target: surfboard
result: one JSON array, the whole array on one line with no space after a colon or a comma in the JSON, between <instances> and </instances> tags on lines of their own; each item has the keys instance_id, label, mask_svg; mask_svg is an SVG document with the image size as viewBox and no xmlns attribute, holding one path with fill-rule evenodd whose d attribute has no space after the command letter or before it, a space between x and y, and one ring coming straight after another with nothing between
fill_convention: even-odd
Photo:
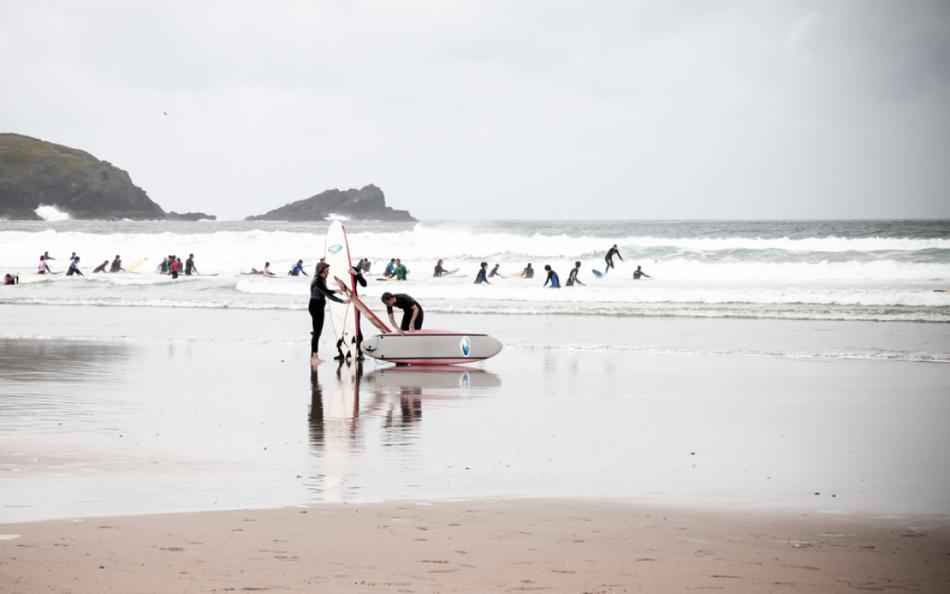
<instances>
[{"instance_id":1,"label":"surfboard","mask_svg":"<svg viewBox=\"0 0 950 594\"><path fill-rule=\"evenodd\" d=\"M351 290L346 286L342 280L336 278L335 280L343 291L351 298L352 305L372 324L380 331L386 333L391 332L391 329L357 296L353 294Z\"/></svg>"},{"instance_id":2,"label":"surfboard","mask_svg":"<svg viewBox=\"0 0 950 594\"><path fill-rule=\"evenodd\" d=\"M136 269L143 263L149 259L147 258L141 258L134 261L128 266L126 268L126 272L136 272Z\"/></svg>"},{"instance_id":3,"label":"surfboard","mask_svg":"<svg viewBox=\"0 0 950 594\"><path fill-rule=\"evenodd\" d=\"M441 330L420 330L410 333L400 334L392 333L373 336L363 341L362 349L365 354L376 359L395 363L399 365L450 365L468 363L484 360L498 354L503 348L502 343L493 337L483 334Z\"/></svg>"},{"instance_id":4,"label":"surfboard","mask_svg":"<svg viewBox=\"0 0 950 594\"><path fill-rule=\"evenodd\" d=\"M355 281L349 273L352 264L345 229L342 223L338 220L333 220L328 228L325 241L325 251L324 260L330 267L330 275L343 283L352 293ZM328 300L331 321L338 343L340 353L346 361L357 356L357 338L358 332L356 310L352 304L346 304Z\"/></svg>"},{"instance_id":5,"label":"surfboard","mask_svg":"<svg viewBox=\"0 0 950 594\"><path fill-rule=\"evenodd\" d=\"M591 271L594 276L598 278L602 278L604 276L602 272L598 270L594 269L591 270Z\"/></svg>"},{"instance_id":6,"label":"surfboard","mask_svg":"<svg viewBox=\"0 0 950 594\"><path fill-rule=\"evenodd\" d=\"M452 275L458 273L460 269L458 268L453 268L455 269L447 270L443 270L443 272L438 276L443 277L444 277Z\"/></svg>"}]
</instances>

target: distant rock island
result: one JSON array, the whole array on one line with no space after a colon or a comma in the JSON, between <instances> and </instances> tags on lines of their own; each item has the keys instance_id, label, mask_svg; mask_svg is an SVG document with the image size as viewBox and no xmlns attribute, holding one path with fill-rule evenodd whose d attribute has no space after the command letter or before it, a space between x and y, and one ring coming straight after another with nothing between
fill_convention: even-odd
<instances>
[{"instance_id":1,"label":"distant rock island","mask_svg":"<svg viewBox=\"0 0 950 594\"><path fill-rule=\"evenodd\" d=\"M322 221L330 217L344 217L354 220L371 220L401 222L412 222L417 220L406 210L399 210L386 206L383 191L376 186L371 184L359 189L351 189L343 191L336 189L327 190L309 198L294 202L260 215L247 217L247 220L312 221Z\"/></svg>"},{"instance_id":2,"label":"distant rock island","mask_svg":"<svg viewBox=\"0 0 950 594\"><path fill-rule=\"evenodd\" d=\"M201 213L167 213L140 188L133 183L128 173L83 151L18 134L0 133L0 217L8 219L42 220L35 210L42 205L51 206L75 219L165 219L182 220L215 219L213 215Z\"/></svg>"}]
</instances>

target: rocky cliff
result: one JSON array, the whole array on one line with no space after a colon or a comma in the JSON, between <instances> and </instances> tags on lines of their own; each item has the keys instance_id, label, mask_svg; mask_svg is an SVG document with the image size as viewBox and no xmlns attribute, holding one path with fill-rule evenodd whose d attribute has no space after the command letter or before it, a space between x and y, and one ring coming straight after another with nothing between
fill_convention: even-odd
<instances>
[{"instance_id":1,"label":"rocky cliff","mask_svg":"<svg viewBox=\"0 0 950 594\"><path fill-rule=\"evenodd\" d=\"M83 151L17 134L3 133L0 137L0 217L11 219L39 219L35 211L39 205L49 205L67 213L73 218L88 219L163 219L165 214L162 208L150 199L142 189L133 184L128 173Z\"/></svg>"},{"instance_id":2,"label":"rocky cliff","mask_svg":"<svg viewBox=\"0 0 950 594\"><path fill-rule=\"evenodd\" d=\"M343 191L336 189L328 190L306 199L294 202L260 215L247 217L247 220L319 221L325 220L329 216L343 216L353 220L377 220L382 221L411 222L416 220L407 211L394 209L385 205L385 198L381 189L372 184L359 189L351 189Z\"/></svg>"}]
</instances>

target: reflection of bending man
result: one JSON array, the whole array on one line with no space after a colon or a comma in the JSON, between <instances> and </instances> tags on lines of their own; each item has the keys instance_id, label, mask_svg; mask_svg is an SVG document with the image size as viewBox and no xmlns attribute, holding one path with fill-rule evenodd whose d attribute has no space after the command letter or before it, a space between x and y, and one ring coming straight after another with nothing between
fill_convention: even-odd
<instances>
[{"instance_id":1,"label":"reflection of bending man","mask_svg":"<svg viewBox=\"0 0 950 594\"><path fill-rule=\"evenodd\" d=\"M400 333L421 329L423 324L424 314L421 305L410 296L406 294L393 294L389 292L385 292L381 297L381 301L386 305L389 318L392 327L399 328ZM402 323L397 326L395 321L393 309L395 307L400 308L403 312Z\"/></svg>"}]
</instances>

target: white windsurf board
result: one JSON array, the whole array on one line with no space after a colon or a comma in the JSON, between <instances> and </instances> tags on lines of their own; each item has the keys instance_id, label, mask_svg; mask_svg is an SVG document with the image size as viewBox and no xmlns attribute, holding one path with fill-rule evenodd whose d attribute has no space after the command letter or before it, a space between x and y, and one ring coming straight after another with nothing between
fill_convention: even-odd
<instances>
[{"instance_id":1,"label":"white windsurf board","mask_svg":"<svg viewBox=\"0 0 950 594\"><path fill-rule=\"evenodd\" d=\"M329 226L326 237L324 261L329 264L328 289L336 286L332 279L337 278L352 292L355 281L350 272L352 264L345 229L340 220L334 220ZM356 343L358 333L356 311L354 305L328 300L331 321L338 343L341 354L347 359L358 356Z\"/></svg>"},{"instance_id":2,"label":"white windsurf board","mask_svg":"<svg viewBox=\"0 0 950 594\"><path fill-rule=\"evenodd\" d=\"M504 348L501 342L489 335L440 330L421 330L402 334L394 333L378 335L365 339L362 344L362 351L370 357L403 365L450 365L475 362L483 360L498 354Z\"/></svg>"}]
</instances>

